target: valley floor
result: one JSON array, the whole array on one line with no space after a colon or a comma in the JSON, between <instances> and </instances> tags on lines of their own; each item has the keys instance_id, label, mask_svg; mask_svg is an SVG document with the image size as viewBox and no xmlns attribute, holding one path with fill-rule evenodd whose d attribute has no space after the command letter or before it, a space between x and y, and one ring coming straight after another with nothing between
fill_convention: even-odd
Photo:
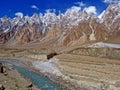
<instances>
[{"instance_id":1,"label":"valley floor","mask_svg":"<svg viewBox=\"0 0 120 90\"><path fill-rule=\"evenodd\" d=\"M24 60L26 59L33 62L33 67L40 71L43 69L43 73L44 73L49 76L54 78L54 79L60 83L61 83L63 79L63 84L70 88L73 88L72 90L120 90L120 61L119 59L96 57L80 55L68 54L63 54L57 55L50 59L50 61L47 60L47 54L44 54L49 51L47 51L43 54L40 53L44 51L38 50L39 51L31 50L19 50L15 49L15 50L10 49L10 50L5 49L1 49L0 52L0 56L7 59L10 58L19 59L17 58ZM44 65L47 65L49 69L44 68L42 67L47 67ZM53 68L54 66L57 67L57 71ZM38 63L36 67L35 65L36 61ZM25 65L28 64L27 62ZM72 87L76 87L74 88ZM53 69L50 69L51 68ZM47 71L44 71L45 70ZM70 85L67 85L68 84Z\"/></svg>"},{"instance_id":2,"label":"valley floor","mask_svg":"<svg viewBox=\"0 0 120 90\"><path fill-rule=\"evenodd\" d=\"M103 58L93 57L87 56L83 56L67 54L61 54L63 55L59 55L53 58L57 58L59 61L59 68L62 73L62 75L63 73L65 77L66 76L68 81L72 82L76 85L81 86L79 87L83 87L90 88L87 90L120 90L120 60L111 59Z\"/></svg>"}]
</instances>

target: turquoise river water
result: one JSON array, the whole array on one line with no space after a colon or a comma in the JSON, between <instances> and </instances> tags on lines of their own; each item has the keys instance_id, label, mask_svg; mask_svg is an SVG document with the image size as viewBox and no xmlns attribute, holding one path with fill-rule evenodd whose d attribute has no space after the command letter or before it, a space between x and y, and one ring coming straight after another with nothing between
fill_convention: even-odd
<instances>
[{"instance_id":1,"label":"turquoise river water","mask_svg":"<svg viewBox=\"0 0 120 90\"><path fill-rule=\"evenodd\" d=\"M14 68L20 73L27 78L31 80L33 84L37 86L37 87L42 89L43 90L61 90L61 89L60 85L57 84L53 82L49 79L48 78L37 73L33 71L28 70L22 67L10 64L6 62L1 62L9 65L10 65Z\"/></svg>"}]
</instances>

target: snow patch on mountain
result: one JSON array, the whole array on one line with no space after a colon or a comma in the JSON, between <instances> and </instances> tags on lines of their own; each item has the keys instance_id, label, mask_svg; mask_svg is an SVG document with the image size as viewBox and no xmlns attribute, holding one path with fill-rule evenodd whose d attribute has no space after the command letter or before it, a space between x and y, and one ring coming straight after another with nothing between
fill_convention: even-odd
<instances>
[{"instance_id":1,"label":"snow patch on mountain","mask_svg":"<svg viewBox=\"0 0 120 90\"><path fill-rule=\"evenodd\" d=\"M102 18L105 12L105 10L98 16L99 19L103 19Z\"/></svg>"}]
</instances>

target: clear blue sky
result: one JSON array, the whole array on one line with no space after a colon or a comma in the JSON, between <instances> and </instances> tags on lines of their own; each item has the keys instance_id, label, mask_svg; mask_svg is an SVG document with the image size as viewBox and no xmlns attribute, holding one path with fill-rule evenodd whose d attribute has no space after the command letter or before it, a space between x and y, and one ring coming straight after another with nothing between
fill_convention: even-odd
<instances>
[{"instance_id":1,"label":"clear blue sky","mask_svg":"<svg viewBox=\"0 0 120 90\"><path fill-rule=\"evenodd\" d=\"M77 6L79 5L75 3L79 2L83 2L85 4L82 8L90 6L95 6L97 10L97 12L98 14L102 12L108 5L109 4L102 2L105 0L0 0L0 17L6 16L5 15L13 18L14 16L15 18L15 13L20 12L21 12L25 15L29 15L30 17L34 12L41 13L39 12L44 13L45 13L46 9L56 9L56 13L58 13L58 11L64 12L69 8L73 6Z\"/></svg>"}]
</instances>

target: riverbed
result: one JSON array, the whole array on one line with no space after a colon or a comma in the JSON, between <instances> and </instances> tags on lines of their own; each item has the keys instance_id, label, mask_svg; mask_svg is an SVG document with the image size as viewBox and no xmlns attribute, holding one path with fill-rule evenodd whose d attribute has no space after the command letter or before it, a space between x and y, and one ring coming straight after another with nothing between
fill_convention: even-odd
<instances>
[{"instance_id":1,"label":"riverbed","mask_svg":"<svg viewBox=\"0 0 120 90\"><path fill-rule=\"evenodd\" d=\"M61 85L55 83L45 76L40 74L41 73L36 72L32 69L32 65L30 68L31 69L28 69L31 63L30 62L28 63L29 62L23 63L23 61L26 62L23 60L24 61L20 60L6 60L2 62L5 63L8 65L9 65L14 68L26 78L31 80L34 85L35 85L42 90L63 90L62 88L64 87L61 87ZM65 90L65 87L64 89Z\"/></svg>"}]
</instances>

